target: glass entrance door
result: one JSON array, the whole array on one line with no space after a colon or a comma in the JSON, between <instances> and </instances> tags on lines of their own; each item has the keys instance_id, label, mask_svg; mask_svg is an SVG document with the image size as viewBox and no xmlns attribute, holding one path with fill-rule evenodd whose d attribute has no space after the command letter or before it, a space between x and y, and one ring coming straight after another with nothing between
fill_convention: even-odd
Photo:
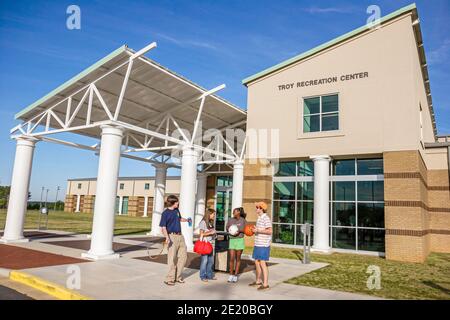
<instances>
[{"instance_id":1,"label":"glass entrance door","mask_svg":"<svg viewBox=\"0 0 450 320\"><path fill-rule=\"evenodd\" d=\"M231 210L232 188L221 186L216 187L216 222L215 226L217 231L226 231L225 228L228 220L232 213Z\"/></svg>"}]
</instances>

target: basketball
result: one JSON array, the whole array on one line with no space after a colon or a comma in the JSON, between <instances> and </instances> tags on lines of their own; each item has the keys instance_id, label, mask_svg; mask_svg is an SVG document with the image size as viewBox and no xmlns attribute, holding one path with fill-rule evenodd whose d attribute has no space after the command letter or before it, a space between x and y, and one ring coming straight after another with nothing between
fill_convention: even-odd
<instances>
[{"instance_id":1,"label":"basketball","mask_svg":"<svg viewBox=\"0 0 450 320\"><path fill-rule=\"evenodd\" d=\"M244 234L247 236L253 236L254 234L253 229L254 225L252 224L247 224L244 229Z\"/></svg>"},{"instance_id":2,"label":"basketball","mask_svg":"<svg viewBox=\"0 0 450 320\"><path fill-rule=\"evenodd\" d=\"M236 236L239 232L238 226L234 224L230 226L228 230L228 231L231 235Z\"/></svg>"}]
</instances>

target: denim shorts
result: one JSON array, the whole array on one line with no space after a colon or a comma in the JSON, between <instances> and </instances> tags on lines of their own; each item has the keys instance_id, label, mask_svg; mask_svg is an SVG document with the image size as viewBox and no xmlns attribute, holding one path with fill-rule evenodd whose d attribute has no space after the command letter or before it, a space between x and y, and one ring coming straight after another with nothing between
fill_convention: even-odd
<instances>
[{"instance_id":1,"label":"denim shorts","mask_svg":"<svg viewBox=\"0 0 450 320\"><path fill-rule=\"evenodd\" d=\"M270 247L259 247L255 246L253 252L253 259L258 260L268 261L270 256Z\"/></svg>"}]
</instances>

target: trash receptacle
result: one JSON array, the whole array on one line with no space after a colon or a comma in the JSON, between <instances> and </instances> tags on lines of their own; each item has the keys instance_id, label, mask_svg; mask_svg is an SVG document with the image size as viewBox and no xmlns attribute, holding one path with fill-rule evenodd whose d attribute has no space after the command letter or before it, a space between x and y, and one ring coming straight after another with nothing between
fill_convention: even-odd
<instances>
[{"instance_id":1,"label":"trash receptacle","mask_svg":"<svg viewBox=\"0 0 450 320\"><path fill-rule=\"evenodd\" d=\"M217 271L228 272L228 255L229 237L227 232L217 232L217 238L215 239L214 252L214 269Z\"/></svg>"}]
</instances>

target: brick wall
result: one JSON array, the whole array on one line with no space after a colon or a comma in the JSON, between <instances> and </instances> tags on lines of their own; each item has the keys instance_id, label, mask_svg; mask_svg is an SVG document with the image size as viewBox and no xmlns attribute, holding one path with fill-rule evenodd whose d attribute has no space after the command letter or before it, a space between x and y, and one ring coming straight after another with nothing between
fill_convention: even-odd
<instances>
[{"instance_id":1,"label":"brick wall","mask_svg":"<svg viewBox=\"0 0 450 320\"><path fill-rule=\"evenodd\" d=\"M64 211L67 212L73 212L75 211L76 203L76 196L72 195L67 195L65 196L64 207Z\"/></svg>"},{"instance_id":2,"label":"brick wall","mask_svg":"<svg viewBox=\"0 0 450 320\"><path fill-rule=\"evenodd\" d=\"M450 206L448 180L448 174L447 170L428 171L419 152L415 151L384 152L385 201L386 259L414 262L423 262L431 251L444 252L450 252Z\"/></svg>"},{"instance_id":3,"label":"brick wall","mask_svg":"<svg viewBox=\"0 0 450 320\"><path fill-rule=\"evenodd\" d=\"M262 201L266 202L268 205L268 215L271 216L272 204L272 176L271 164L266 160L261 159L257 160L246 160L244 167L243 201L243 205L244 209L247 214L247 221L250 223L255 223L257 218L255 210L255 202ZM254 237L245 237L247 247L248 246L253 246Z\"/></svg>"},{"instance_id":4,"label":"brick wall","mask_svg":"<svg viewBox=\"0 0 450 320\"><path fill-rule=\"evenodd\" d=\"M139 211L138 212L139 206L139 197L137 196L130 196L128 199L128 215L131 216L139 216ZM141 216L142 216L142 212L140 215Z\"/></svg>"},{"instance_id":5,"label":"brick wall","mask_svg":"<svg viewBox=\"0 0 450 320\"><path fill-rule=\"evenodd\" d=\"M84 213L93 213L94 211L95 200L95 196L93 195L87 195L85 196L84 197L84 203L83 208L81 211Z\"/></svg>"}]
</instances>

